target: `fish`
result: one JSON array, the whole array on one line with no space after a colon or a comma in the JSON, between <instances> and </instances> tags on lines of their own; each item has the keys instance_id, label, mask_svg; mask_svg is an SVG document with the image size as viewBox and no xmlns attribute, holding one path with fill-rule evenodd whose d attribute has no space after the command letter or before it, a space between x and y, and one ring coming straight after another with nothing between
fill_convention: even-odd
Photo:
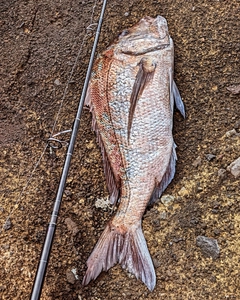
<instances>
[{"instance_id":1,"label":"fish","mask_svg":"<svg viewBox=\"0 0 240 300\"><path fill-rule=\"evenodd\" d=\"M153 205L159 198L174 177L177 157L172 133L174 104L185 118L185 108L178 89L173 79L174 63L174 50L173 41L169 34L167 22L164 17L158 16L154 18L146 16L133 26L123 31L113 43L97 57L93 67L84 105L89 106L92 114L92 127L96 134L101 150L110 203L118 206L116 213L106 226L90 256L87 261L87 269L81 284L87 285L91 280L95 280L102 271L107 271L117 263L140 280L152 291L156 284L156 276L153 264L142 229L142 217L148 205Z\"/></svg>"}]
</instances>

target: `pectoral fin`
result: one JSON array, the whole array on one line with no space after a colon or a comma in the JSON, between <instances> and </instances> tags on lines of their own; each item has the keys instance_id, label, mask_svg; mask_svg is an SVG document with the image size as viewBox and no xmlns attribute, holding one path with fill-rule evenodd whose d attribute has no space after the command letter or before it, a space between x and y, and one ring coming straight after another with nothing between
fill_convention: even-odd
<instances>
[{"instance_id":1,"label":"pectoral fin","mask_svg":"<svg viewBox=\"0 0 240 300\"><path fill-rule=\"evenodd\" d=\"M128 140L129 140L132 124L135 110L138 99L140 98L143 92L146 85L153 77L156 66L156 64L149 58L144 58L140 61L139 66L139 70L136 76L136 78L133 87L132 93L130 99L130 107L128 121Z\"/></svg>"}]
</instances>

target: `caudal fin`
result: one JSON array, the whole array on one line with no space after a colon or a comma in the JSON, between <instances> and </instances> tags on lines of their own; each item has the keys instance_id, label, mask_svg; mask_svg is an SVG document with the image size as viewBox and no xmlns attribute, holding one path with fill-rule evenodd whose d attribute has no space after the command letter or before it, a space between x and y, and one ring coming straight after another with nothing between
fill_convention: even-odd
<instances>
[{"instance_id":1,"label":"caudal fin","mask_svg":"<svg viewBox=\"0 0 240 300\"><path fill-rule=\"evenodd\" d=\"M83 285L87 285L92 279L94 280L102 271L106 271L117 263L121 264L121 266L136 276L136 278L141 280L151 292L154 288L156 283L156 277L154 268L140 224L138 228L132 228L126 232L122 233L118 228L114 227L109 223L102 234L87 262L88 268L82 282Z\"/></svg>"}]
</instances>

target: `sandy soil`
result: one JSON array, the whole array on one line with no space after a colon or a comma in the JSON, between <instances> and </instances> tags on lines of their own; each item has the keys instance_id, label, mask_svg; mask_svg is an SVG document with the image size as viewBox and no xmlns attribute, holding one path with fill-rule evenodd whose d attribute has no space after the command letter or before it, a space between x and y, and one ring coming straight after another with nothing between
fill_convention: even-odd
<instances>
[{"instance_id":1,"label":"sandy soil","mask_svg":"<svg viewBox=\"0 0 240 300\"><path fill-rule=\"evenodd\" d=\"M227 90L229 86L240 83L239 55L240 45L239 22L240 2L236 0L230 1L185 1L181 0L171 1L124 1L111 0L107 6L98 51L105 49L123 29L135 24L142 16L162 14L168 21L170 33L175 43L175 78L186 106L187 117L185 122L177 112L174 121L174 135L177 146L178 160L176 176L164 194L174 195L174 201L167 207L160 202L147 210L143 222L144 233L156 267L157 285L152 293L142 284L117 265L106 273L102 273L96 281L83 288L81 282L86 266L87 259L112 212L110 208L97 208L95 200L107 197L100 152L91 129L91 114L84 110L61 209L55 238L41 299L204 299L240 299L240 282L239 278L240 258L240 195L239 180L225 169L240 155L240 117L239 96ZM85 29L90 23L94 1L43 1L5 0L0 3L1 45L0 162L1 174L0 219L2 228L9 216L10 222L0 234L0 299L28 299L30 294L46 230L50 217L65 155L66 147L51 154L48 148L20 199L19 196L31 174L46 144L59 108L67 82L85 33ZM83 48L60 113L55 132L71 128L81 92L93 40L90 35ZM196 244L196 238L200 235L216 239L220 248L220 254L217 259L207 258ZM92 21L96 23L102 3L97 3ZM75 268L78 278L71 272ZM229 130L236 131L226 135Z\"/></svg>"}]
</instances>

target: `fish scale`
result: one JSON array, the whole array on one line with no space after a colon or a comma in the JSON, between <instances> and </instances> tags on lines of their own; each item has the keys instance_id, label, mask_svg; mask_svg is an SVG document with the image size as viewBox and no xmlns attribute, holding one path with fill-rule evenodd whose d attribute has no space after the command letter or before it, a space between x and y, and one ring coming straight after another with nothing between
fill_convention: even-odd
<instances>
[{"instance_id":1,"label":"fish scale","mask_svg":"<svg viewBox=\"0 0 240 300\"><path fill-rule=\"evenodd\" d=\"M153 265L142 230L141 223L142 217L148 204L156 201L173 178L175 171L176 158L175 146L172 135L173 111L174 102L184 117L185 115L184 106L177 88L173 80L173 42L169 35L166 21L161 15L154 18L146 17L134 26L123 32L115 43L100 55L95 63L85 103L90 106L93 119L93 128L96 132L103 156L104 170L110 195L110 203L120 202L116 214L108 223L87 262L88 269L83 279L83 285L87 284L98 276L102 270L107 270L115 264L118 263L145 283L150 290L154 289L156 282L156 277Z\"/></svg>"}]
</instances>

